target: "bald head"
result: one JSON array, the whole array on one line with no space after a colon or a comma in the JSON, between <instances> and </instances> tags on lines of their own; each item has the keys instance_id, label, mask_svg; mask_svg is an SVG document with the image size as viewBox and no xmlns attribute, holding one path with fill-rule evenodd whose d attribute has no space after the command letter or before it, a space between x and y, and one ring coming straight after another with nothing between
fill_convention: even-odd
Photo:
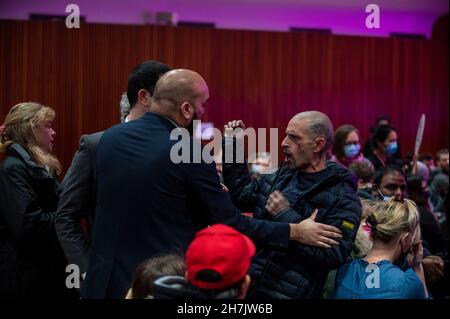
<instances>
[{"instance_id":1,"label":"bald head","mask_svg":"<svg viewBox=\"0 0 450 319\"><path fill-rule=\"evenodd\" d=\"M192 103L202 95L208 88L206 83L202 77L197 73L191 70L183 69L177 69L165 73L158 81L154 89L153 100L158 105L171 113L177 112L179 105L186 101Z\"/></svg>"},{"instance_id":2,"label":"bald head","mask_svg":"<svg viewBox=\"0 0 450 319\"><path fill-rule=\"evenodd\" d=\"M308 123L307 131L309 136L314 139L318 137L323 137L326 141L324 148L324 152L333 146L333 126L331 121L327 115L321 112L317 111L307 111L296 114L290 121L296 120L298 121L302 120L306 120Z\"/></svg>"}]
</instances>

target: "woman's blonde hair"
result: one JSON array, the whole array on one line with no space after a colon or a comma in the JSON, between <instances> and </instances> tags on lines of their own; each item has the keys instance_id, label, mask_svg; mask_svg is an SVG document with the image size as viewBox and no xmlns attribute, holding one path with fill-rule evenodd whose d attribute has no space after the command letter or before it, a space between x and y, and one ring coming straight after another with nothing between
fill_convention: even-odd
<instances>
[{"instance_id":1,"label":"woman's blonde hair","mask_svg":"<svg viewBox=\"0 0 450 319\"><path fill-rule=\"evenodd\" d=\"M411 234L413 243L417 242L420 238L419 215L416 204L412 201L405 198L402 202L392 200L385 202L381 202L374 205L367 218L368 225L370 225L373 239L385 242L390 242L395 239L404 232Z\"/></svg>"},{"instance_id":2,"label":"woman's blonde hair","mask_svg":"<svg viewBox=\"0 0 450 319\"><path fill-rule=\"evenodd\" d=\"M5 152L10 145L14 143L20 144L29 154L36 163L44 167L48 167L50 172L52 173L60 174L61 170L61 165L57 158L36 144L36 140L33 132L33 128L42 123L48 121L53 121L55 117L55 111L49 107L41 105L37 103L29 102L25 102L13 106L7 115L4 122L4 131L0 138L0 152Z\"/></svg>"}]
</instances>

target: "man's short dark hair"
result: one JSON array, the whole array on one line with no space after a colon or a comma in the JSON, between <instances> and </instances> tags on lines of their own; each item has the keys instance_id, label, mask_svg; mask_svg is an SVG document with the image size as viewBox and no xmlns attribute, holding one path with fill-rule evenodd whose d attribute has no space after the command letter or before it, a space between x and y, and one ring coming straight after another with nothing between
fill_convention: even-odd
<instances>
[{"instance_id":1,"label":"man's short dark hair","mask_svg":"<svg viewBox=\"0 0 450 319\"><path fill-rule=\"evenodd\" d=\"M376 171L374 180L374 184L375 184L379 187L381 184L382 177L389 174L396 172L400 173L405 179L406 181L406 179L405 175L400 166L394 165L386 165L381 169Z\"/></svg>"},{"instance_id":2,"label":"man's short dark hair","mask_svg":"<svg viewBox=\"0 0 450 319\"><path fill-rule=\"evenodd\" d=\"M150 92L152 96L156 83L161 75L171 70L170 67L162 63L155 61L145 61L136 67L129 76L128 81L127 95L131 109L137 103L139 90L144 89Z\"/></svg>"},{"instance_id":3,"label":"man's short dark hair","mask_svg":"<svg viewBox=\"0 0 450 319\"><path fill-rule=\"evenodd\" d=\"M439 161L440 160L440 156L445 154L449 154L449 150L447 149L441 149L437 151L436 156L436 161Z\"/></svg>"}]
</instances>

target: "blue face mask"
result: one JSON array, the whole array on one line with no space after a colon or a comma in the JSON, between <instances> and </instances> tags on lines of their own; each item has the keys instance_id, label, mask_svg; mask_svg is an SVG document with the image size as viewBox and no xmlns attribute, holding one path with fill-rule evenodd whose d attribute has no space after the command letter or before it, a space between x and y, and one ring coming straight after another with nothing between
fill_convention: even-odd
<instances>
[{"instance_id":1,"label":"blue face mask","mask_svg":"<svg viewBox=\"0 0 450 319\"><path fill-rule=\"evenodd\" d=\"M388 155L394 155L396 153L398 149L398 145L396 141L390 143L386 146L385 151Z\"/></svg>"},{"instance_id":2,"label":"blue face mask","mask_svg":"<svg viewBox=\"0 0 450 319\"><path fill-rule=\"evenodd\" d=\"M357 155L359 154L360 150L360 144L348 144L350 145L345 145L343 151L344 151L344 155L348 158L353 158Z\"/></svg>"},{"instance_id":3,"label":"blue face mask","mask_svg":"<svg viewBox=\"0 0 450 319\"><path fill-rule=\"evenodd\" d=\"M392 199L392 196L386 196L380 191L382 190L378 190L379 194L380 194L382 199L384 200L382 201L388 201Z\"/></svg>"},{"instance_id":4,"label":"blue face mask","mask_svg":"<svg viewBox=\"0 0 450 319\"><path fill-rule=\"evenodd\" d=\"M262 166L258 164L254 164L251 166L251 170L253 174L260 174L262 170Z\"/></svg>"}]
</instances>

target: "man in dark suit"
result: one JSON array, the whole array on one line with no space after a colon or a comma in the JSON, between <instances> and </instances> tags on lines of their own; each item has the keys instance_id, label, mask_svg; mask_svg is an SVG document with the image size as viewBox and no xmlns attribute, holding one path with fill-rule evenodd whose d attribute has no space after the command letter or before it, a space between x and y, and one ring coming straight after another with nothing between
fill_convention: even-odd
<instances>
[{"instance_id":1,"label":"man in dark suit","mask_svg":"<svg viewBox=\"0 0 450 319\"><path fill-rule=\"evenodd\" d=\"M257 220L244 216L232 203L228 194L222 190L214 162L209 164L204 162L176 163L171 159L171 149L179 141L171 139L171 131L185 131L190 128L193 121L204 113L209 94L208 86L200 75L190 70L173 70L163 75L156 85L152 101L152 110L136 121L116 125L105 132L99 144L97 155L98 185L96 219L94 227L90 262L82 292L83 298L124 298L133 273L139 263L157 254L174 252L183 254L197 231L205 226L220 223L229 225L249 236L256 242L286 247L290 239L302 241L307 233L303 223L295 224ZM336 234L341 232L333 227ZM190 146L195 142L190 138Z\"/></svg>"},{"instance_id":2,"label":"man in dark suit","mask_svg":"<svg viewBox=\"0 0 450 319\"><path fill-rule=\"evenodd\" d=\"M98 132L90 135L83 135L80 140L80 146L60 187L60 198L55 221L55 225L58 236L66 256L70 263L79 266L80 274L86 274L89 260L90 240L94 218L96 202L96 150L103 132ZM151 108L151 98L155 85L160 76L171 69L167 65L154 61L145 61L134 69L130 75L128 81L127 96L131 106L130 112L125 121L129 121L139 118ZM81 220L85 220L86 234L82 229Z\"/></svg>"}]
</instances>

